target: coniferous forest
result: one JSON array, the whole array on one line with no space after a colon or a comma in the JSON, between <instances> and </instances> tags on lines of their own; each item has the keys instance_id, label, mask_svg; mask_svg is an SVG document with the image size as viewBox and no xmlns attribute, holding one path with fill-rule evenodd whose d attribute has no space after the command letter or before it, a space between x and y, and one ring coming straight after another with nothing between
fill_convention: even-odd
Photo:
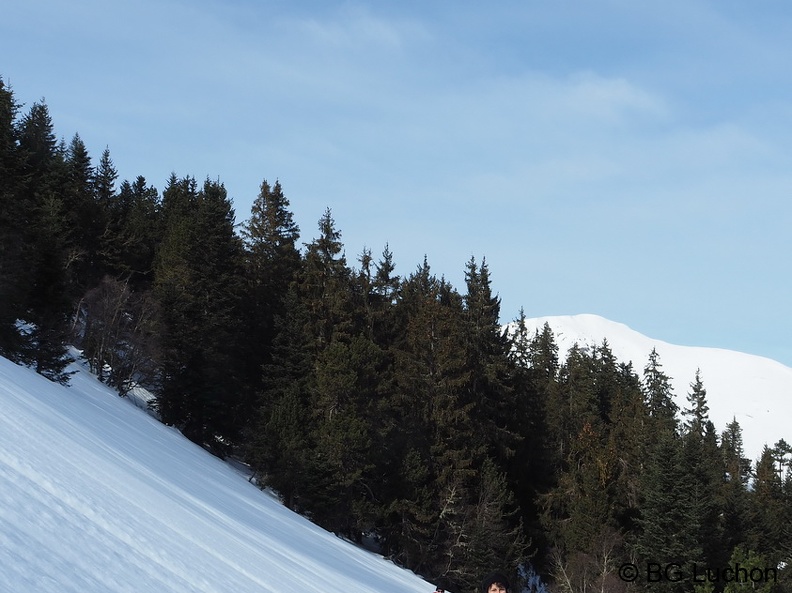
<instances>
[{"instance_id":1,"label":"coniferous forest","mask_svg":"<svg viewBox=\"0 0 792 593\"><path fill-rule=\"evenodd\" d=\"M767 447L756 464L745 457L737 421L719 432L709 419L705 384L692 376L687 408L677 409L660 358L652 351L641 370L616 360L606 342L594 349L574 348L561 360L550 327L530 336L520 322L512 332L502 330L500 308L485 259L467 262L464 287L453 287L424 260L400 276L387 244L379 255L364 249L350 262L332 211L319 212L318 227L304 236L295 224L284 187L264 180L247 220L239 226L223 183L173 174L160 192L143 177L120 181L108 148L96 160L76 133L69 142L58 140L46 103L18 106L12 90L0 78L0 353L56 381L68 383L66 344L77 345L100 378L123 394L138 383L154 391L161 420L220 457L233 456L249 464L259 485L274 489L286 505L341 536L374 547L397 563L459 592L475 591L481 575L496 568L516 576L535 570L554 592L633 591L693 592L792 591L792 449L783 441Z\"/></svg>"}]
</instances>

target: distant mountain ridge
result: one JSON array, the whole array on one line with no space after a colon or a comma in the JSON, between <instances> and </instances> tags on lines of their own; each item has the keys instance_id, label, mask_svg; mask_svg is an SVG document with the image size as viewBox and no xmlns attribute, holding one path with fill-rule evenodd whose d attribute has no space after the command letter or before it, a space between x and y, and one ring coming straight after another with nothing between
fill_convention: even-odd
<instances>
[{"instance_id":1,"label":"distant mountain ridge","mask_svg":"<svg viewBox=\"0 0 792 593\"><path fill-rule=\"evenodd\" d=\"M641 377L652 348L657 350L664 371L671 379L677 405L683 410L687 405L686 398L697 369L701 370L701 376L706 389L711 418L720 434L735 417L742 428L746 456L755 462L761 454L764 445L772 446L783 437L789 443L792 439L792 368L770 359L729 350L703 347L680 346L647 337L623 324L590 314L541 317L527 319L525 324L532 336L547 323L552 328L559 351L559 359L563 362L569 349L576 343L582 347L600 346L605 338L613 354L621 362L631 361L636 373Z\"/></svg>"}]
</instances>

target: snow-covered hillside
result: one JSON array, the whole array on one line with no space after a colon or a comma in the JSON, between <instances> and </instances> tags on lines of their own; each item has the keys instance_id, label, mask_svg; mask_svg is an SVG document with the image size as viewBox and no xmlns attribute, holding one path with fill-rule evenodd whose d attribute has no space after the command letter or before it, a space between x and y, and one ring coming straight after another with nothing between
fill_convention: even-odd
<instances>
[{"instance_id":1,"label":"snow-covered hillside","mask_svg":"<svg viewBox=\"0 0 792 593\"><path fill-rule=\"evenodd\" d=\"M109 390L84 370L73 376L71 388L59 386L0 357L0 591L51 593L102 593L154 591L161 593L271 592L330 593L337 592L426 593L433 588L418 577L335 537L284 508L277 500L253 486L239 473ZM764 445L792 437L787 423L792 416L792 370L772 360L726 350L679 346L648 338L623 325L592 315L530 319L527 326L534 331L549 323L555 333L561 356L575 343L598 346L606 338L619 361L631 361L640 374L652 348L656 348L682 408L696 369L700 367L708 395L711 417L720 431L735 416L743 427L746 452L755 461Z\"/></svg>"},{"instance_id":2,"label":"snow-covered hillside","mask_svg":"<svg viewBox=\"0 0 792 593\"><path fill-rule=\"evenodd\" d=\"M782 438L792 443L792 430L789 423L792 418L792 369L770 359L723 349L674 345L647 337L622 324L594 315L577 315L533 318L525 321L529 331L534 333L548 323L552 329L559 348L559 357L563 359L569 349L576 343L583 346L601 345L606 338L614 355L621 362L632 361L634 369L641 376L652 348L657 349L664 372L671 377L677 404L683 409L688 406L686 398L697 369L701 369L701 375L707 394L711 419L720 433L734 417L738 420L743 430L744 445L747 456L755 461L760 455L764 444L771 446Z\"/></svg>"},{"instance_id":3,"label":"snow-covered hillside","mask_svg":"<svg viewBox=\"0 0 792 593\"><path fill-rule=\"evenodd\" d=\"M255 487L230 467L116 395L84 371L74 376L70 389L57 385L0 357L0 591L20 593L145 593L260 593L293 591L301 593L426 593L433 588L413 574L341 540L284 508L279 502Z\"/></svg>"}]
</instances>

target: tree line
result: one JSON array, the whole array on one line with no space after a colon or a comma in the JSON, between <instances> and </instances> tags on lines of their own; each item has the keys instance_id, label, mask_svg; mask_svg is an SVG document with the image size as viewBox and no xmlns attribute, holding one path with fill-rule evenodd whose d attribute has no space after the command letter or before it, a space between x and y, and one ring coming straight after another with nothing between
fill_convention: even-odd
<instances>
[{"instance_id":1,"label":"tree line","mask_svg":"<svg viewBox=\"0 0 792 593\"><path fill-rule=\"evenodd\" d=\"M686 408L678 410L657 352L651 352L641 371L615 359L606 341L595 348L573 347L562 360L549 325L534 335L525 328L523 313L504 331L486 260L468 260L462 291L437 275L426 260L401 277L387 245L378 257L366 248L350 264L330 209L321 214L315 238L303 244L281 184L263 181L248 218L240 227L222 182L171 175L161 193L142 176L121 183L107 148L95 166L81 138L58 142L46 103L37 101L23 115L11 89L0 80L0 354L66 384L69 344L76 344L99 377L124 394L136 383L154 390L159 417L218 456L234 455L249 464L259 485L277 491L284 504L343 537L374 547L400 564L454 591L474 591L480 575L498 566L517 576L535 568L552 590L573 593L595 591L742 592L747 584L721 578L698 580L685 567L720 568L733 565L776 570L749 586L758 591L789 591L792 550L792 450L784 440L766 448L757 462L745 458L739 424L733 421L719 434L709 418L703 378L693 376ZM679 565L678 578L652 579L654 565ZM619 571L626 564L638 568L635 580Z\"/></svg>"}]
</instances>

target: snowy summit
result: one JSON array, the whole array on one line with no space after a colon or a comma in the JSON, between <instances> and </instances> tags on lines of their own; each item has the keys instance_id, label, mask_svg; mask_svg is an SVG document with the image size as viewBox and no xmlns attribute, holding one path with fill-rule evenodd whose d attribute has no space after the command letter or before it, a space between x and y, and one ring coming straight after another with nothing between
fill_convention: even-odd
<instances>
[{"instance_id":1,"label":"snowy summit","mask_svg":"<svg viewBox=\"0 0 792 593\"><path fill-rule=\"evenodd\" d=\"M624 325L595 315L582 314L571 316L552 316L527 319L526 326L532 335L543 328L545 322L551 327L559 350L559 359L563 361L569 349L576 343L581 347L601 346L604 339L619 362L632 362L633 368L640 378L653 348L657 351L664 371L671 379L677 405L682 410L687 407L687 396L698 368L706 390L711 419L720 434L735 417L742 429L745 453L754 463L760 456L764 445L772 446L780 439L790 440L788 420L792 413L792 369L770 359L724 349L675 345L648 337Z\"/></svg>"}]
</instances>

